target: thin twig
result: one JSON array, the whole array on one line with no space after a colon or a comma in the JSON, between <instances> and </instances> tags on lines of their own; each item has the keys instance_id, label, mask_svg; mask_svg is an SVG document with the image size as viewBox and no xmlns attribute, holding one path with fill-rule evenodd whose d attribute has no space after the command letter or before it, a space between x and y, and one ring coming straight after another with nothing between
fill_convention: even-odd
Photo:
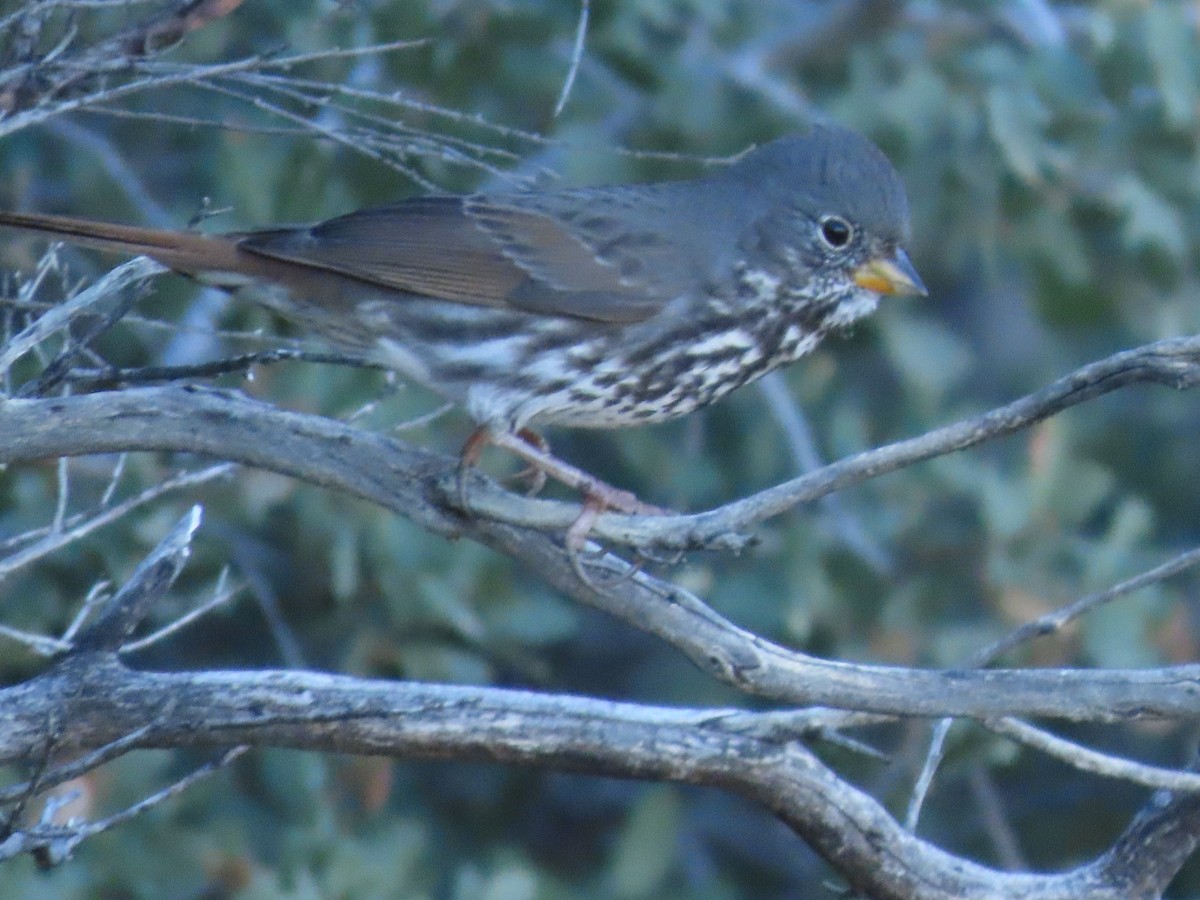
<instances>
[{"instance_id":1,"label":"thin twig","mask_svg":"<svg viewBox=\"0 0 1200 900\"><path fill-rule=\"evenodd\" d=\"M564 109L576 79L583 56L588 28L590 8L590 0L581 0L579 17L573 43L569 67L553 111L553 117L557 118Z\"/></svg>"},{"instance_id":2,"label":"thin twig","mask_svg":"<svg viewBox=\"0 0 1200 900\"><path fill-rule=\"evenodd\" d=\"M126 642L120 649L121 654L135 653L166 639L219 607L224 606L243 589L239 586L228 588L224 586L228 571L223 569L212 597L199 606L178 617L170 623L138 640Z\"/></svg>"},{"instance_id":3,"label":"thin twig","mask_svg":"<svg viewBox=\"0 0 1200 900\"><path fill-rule=\"evenodd\" d=\"M97 529L120 519L134 510L156 500L173 491L184 490L223 477L236 469L236 465L232 463L221 463L202 470L179 473L118 504L104 509L70 527L60 531L50 531L44 539L0 561L0 582L15 572L84 537Z\"/></svg>"},{"instance_id":4,"label":"thin twig","mask_svg":"<svg viewBox=\"0 0 1200 900\"><path fill-rule=\"evenodd\" d=\"M65 329L85 310L154 275L167 271L164 266L146 257L137 257L115 268L66 302L53 307L22 332L11 339L0 350L0 370L7 370L19 359L47 338Z\"/></svg>"},{"instance_id":5,"label":"thin twig","mask_svg":"<svg viewBox=\"0 0 1200 900\"><path fill-rule=\"evenodd\" d=\"M1077 769L1110 778L1120 779L1151 788L1183 792L1200 792L1200 773L1168 769L1135 762L1086 748L1014 718L999 719L987 719L982 723L986 728L1062 761Z\"/></svg>"},{"instance_id":6,"label":"thin twig","mask_svg":"<svg viewBox=\"0 0 1200 900\"><path fill-rule=\"evenodd\" d=\"M1168 561L1108 588L1085 596L1066 606L1021 625L1002 638L976 652L966 663L971 667L983 667L1021 644L1036 638L1058 633L1071 622L1096 609L1124 596L1172 577L1200 564L1200 547L1179 554Z\"/></svg>"},{"instance_id":7,"label":"thin twig","mask_svg":"<svg viewBox=\"0 0 1200 900\"><path fill-rule=\"evenodd\" d=\"M1164 580L1200 564L1200 547L1180 554L1165 563L1141 573L1107 589L1083 597L1068 605L1020 626L1001 639L977 651L965 663L967 668L983 668L1013 648L1032 639L1056 633L1072 621L1099 607L1128 594ZM905 822L907 828L915 830L922 806L933 781L934 776L944 756L945 742L953 720L948 718L941 720L934 725L922 769L915 783L907 808Z\"/></svg>"},{"instance_id":8,"label":"thin twig","mask_svg":"<svg viewBox=\"0 0 1200 900\"><path fill-rule=\"evenodd\" d=\"M48 867L56 866L69 859L81 843L90 838L126 822L179 795L204 778L227 766L249 748L243 746L230 749L215 760L200 767L172 784L115 814L92 823L75 823L67 825L54 825L44 822L32 828L16 832L0 844L0 861L22 854L34 853Z\"/></svg>"}]
</instances>

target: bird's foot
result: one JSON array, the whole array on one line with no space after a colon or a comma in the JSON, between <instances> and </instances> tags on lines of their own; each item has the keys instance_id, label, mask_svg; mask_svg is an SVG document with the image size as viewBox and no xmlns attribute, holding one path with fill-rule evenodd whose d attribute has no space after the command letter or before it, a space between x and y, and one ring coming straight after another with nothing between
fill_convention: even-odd
<instances>
[{"instance_id":1,"label":"bird's foot","mask_svg":"<svg viewBox=\"0 0 1200 900\"><path fill-rule=\"evenodd\" d=\"M565 533L565 544L575 573L593 588L598 589L584 573L580 556L587 544L587 540L599 516L610 510L633 515L669 515L668 510L642 502L631 492L613 486L552 454L546 441L539 435L527 429L515 433L490 429L483 425L473 433L467 441L461 454L458 485L461 506L466 510L465 483L465 470L478 462L484 448L489 444L509 450L528 464L521 476L529 478L536 490L540 490L547 478L551 478L583 494L583 505L579 515Z\"/></svg>"},{"instance_id":2,"label":"bird's foot","mask_svg":"<svg viewBox=\"0 0 1200 900\"><path fill-rule=\"evenodd\" d=\"M509 450L529 464L522 477L536 478L539 473L542 481L549 477L599 503L601 511L612 510L629 514L654 515L667 514L666 510L642 502L631 492L612 486L579 468L553 455L544 439L526 428L516 433L481 428L472 434L463 449L462 458L463 465L475 465L484 447L489 444Z\"/></svg>"},{"instance_id":3,"label":"bird's foot","mask_svg":"<svg viewBox=\"0 0 1200 900\"><path fill-rule=\"evenodd\" d=\"M466 469L477 464L485 448L489 445L504 446L487 427L481 426L472 433L461 451L458 484L460 501L465 505L464 483ZM544 487L548 477L545 469L528 461L524 468L511 476L513 480L526 482L526 496L535 497ZM549 443L538 433L526 427L516 432L516 437L530 447L551 458Z\"/></svg>"},{"instance_id":4,"label":"bird's foot","mask_svg":"<svg viewBox=\"0 0 1200 900\"><path fill-rule=\"evenodd\" d=\"M547 481L548 477L546 471L533 463L528 463L525 467L515 474L515 479L526 482L526 495L532 497L540 493ZM547 455L551 455L549 443L543 436L529 428L522 428L515 434L528 445Z\"/></svg>"}]
</instances>

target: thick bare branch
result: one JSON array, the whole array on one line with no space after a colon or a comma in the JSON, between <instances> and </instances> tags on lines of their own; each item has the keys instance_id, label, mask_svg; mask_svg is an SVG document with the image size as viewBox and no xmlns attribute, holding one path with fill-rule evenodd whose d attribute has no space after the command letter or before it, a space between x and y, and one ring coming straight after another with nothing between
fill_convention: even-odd
<instances>
[{"instance_id":1,"label":"thick bare branch","mask_svg":"<svg viewBox=\"0 0 1200 900\"><path fill-rule=\"evenodd\" d=\"M876 800L842 780L802 743L804 714L792 713L792 730L781 730L777 716L733 710L668 708L495 688L373 681L318 673L285 671L170 673L137 672L106 653L75 653L35 680L0 691L0 761L31 758L40 751L47 721L71 721L70 742L95 747L137 732L140 748L257 745L416 758L483 760L633 778L675 781L723 788L766 805L844 873L855 887L879 898L989 898L999 896L1045 900L1129 897L1100 879L1098 866L1050 876L1002 873L947 854L903 829ZM813 721L816 728L824 716L816 710Z\"/></svg>"},{"instance_id":2,"label":"thick bare branch","mask_svg":"<svg viewBox=\"0 0 1200 900\"><path fill-rule=\"evenodd\" d=\"M0 463L129 450L170 450L215 456L278 472L373 501L439 534L471 537L522 562L564 593L670 642L703 669L742 690L792 704L829 706L872 712L915 716L1048 717L1095 721L1117 721L1130 718L1194 716L1200 707L1200 665L1143 670L1030 670L938 671L851 664L819 659L773 644L726 621L685 589L652 576L609 554L591 563L594 582L614 587L597 592L579 580L559 539L536 530L489 519L465 517L449 504L443 486L454 478L458 459L423 451L402 442L319 417L283 411L228 391L172 386L42 400L12 400L0 406ZM471 495L511 496L477 473L471 480Z\"/></svg>"}]
</instances>

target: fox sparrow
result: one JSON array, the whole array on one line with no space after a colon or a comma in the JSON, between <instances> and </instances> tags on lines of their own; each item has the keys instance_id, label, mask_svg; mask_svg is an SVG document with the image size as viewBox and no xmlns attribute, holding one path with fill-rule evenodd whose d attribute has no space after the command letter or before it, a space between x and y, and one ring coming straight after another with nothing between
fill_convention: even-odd
<instances>
[{"instance_id":1,"label":"fox sparrow","mask_svg":"<svg viewBox=\"0 0 1200 900\"><path fill-rule=\"evenodd\" d=\"M607 428L666 420L689 412L807 353L827 334L842 330L873 311L882 294L926 293L903 248L908 230L908 207L901 180L882 153L863 136L839 126L816 126L755 149L727 167L697 180L487 195L427 196L351 213L313 225L214 235L134 227L56 216L0 212L0 225L50 234L76 243L147 256L206 283L249 296L310 328L338 347L369 356L463 405L481 428L463 455L471 458L488 441L509 447L555 477L594 495L603 486L518 435L533 424ZM628 494L601 494L601 504L637 510Z\"/></svg>"}]
</instances>

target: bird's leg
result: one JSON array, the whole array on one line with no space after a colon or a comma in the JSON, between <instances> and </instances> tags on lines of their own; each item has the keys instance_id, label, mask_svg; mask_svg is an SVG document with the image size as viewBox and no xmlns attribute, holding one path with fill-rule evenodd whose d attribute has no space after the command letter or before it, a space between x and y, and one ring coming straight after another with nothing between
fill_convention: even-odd
<instances>
[{"instance_id":1,"label":"bird's leg","mask_svg":"<svg viewBox=\"0 0 1200 900\"><path fill-rule=\"evenodd\" d=\"M544 487L547 480L547 474L544 469L530 463L515 476L527 482L526 494L531 497L536 496ZM516 435L527 444L548 455L551 453L549 444L543 436L529 428L521 428Z\"/></svg>"},{"instance_id":2,"label":"bird's leg","mask_svg":"<svg viewBox=\"0 0 1200 900\"><path fill-rule=\"evenodd\" d=\"M668 511L641 501L631 492L617 488L551 454L547 441L527 428L515 433L481 426L466 440L460 458L458 486L460 504L464 510L468 508L466 501L465 474L467 468L476 464L486 446L490 444L509 450L528 464L525 474L530 474L538 480L538 490L548 476L583 494L581 512L565 533L565 545L572 568L580 579L598 593L602 588L594 583L583 567L580 553L586 546L588 536L600 515L610 509L629 514L660 515ZM641 570L640 561L622 580Z\"/></svg>"},{"instance_id":3,"label":"bird's leg","mask_svg":"<svg viewBox=\"0 0 1200 900\"><path fill-rule=\"evenodd\" d=\"M660 515L666 513L663 509L642 502L631 492L614 487L550 453L545 441L527 430L516 433L480 426L468 439L461 452L458 484L460 504L466 510L465 470L478 462L484 448L490 444L509 450L529 464L530 471L541 476L542 481L549 477L583 494L584 500L583 510L567 532L568 549L576 553L582 548L597 517L606 510L613 510L627 514Z\"/></svg>"},{"instance_id":4,"label":"bird's leg","mask_svg":"<svg viewBox=\"0 0 1200 900\"><path fill-rule=\"evenodd\" d=\"M663 514L664 510L641 501L631 492L617 488L555 456L545 449L544 442L539 441L540 446L530 443L524 435L489 429L479 429L486 432L484 437L477 437L478 431L469 439L467 448L473 451L472 463L478 459L479 452L489 443L510 451L547 476L583 494L601 507L601 511L612 510L629 514L656 515Z\"/></svg>"},{"instance_id":5,"label":"bird's leg","mask_svg":"<svg viewBox=\"0 0 1200 900\"><path fill-rule=\"evenodd\" d=\"M492 440L492 434L486 426L481 426L471 433L461 450L459 464L457 471L457 489L459 504L464 511L468 510L466 491L466 478L467 470L477 465L483 451Z\"/></svg>"}]
</instances>

